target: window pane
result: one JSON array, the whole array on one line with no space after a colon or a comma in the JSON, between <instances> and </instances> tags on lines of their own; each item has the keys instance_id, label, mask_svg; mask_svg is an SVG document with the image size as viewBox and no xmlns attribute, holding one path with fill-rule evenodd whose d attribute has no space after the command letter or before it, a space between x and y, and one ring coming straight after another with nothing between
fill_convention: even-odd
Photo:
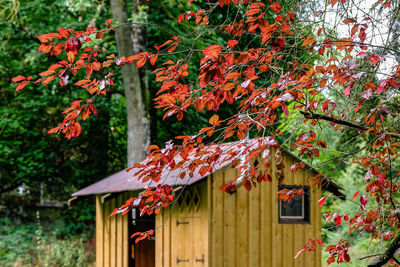
<instances>
[{"instance_id":1,"label":"window pane","mask_svg":"<svg viewBox=\"0 0 400 267\"><path fill-rule=\"evenodd\" d=\"M303 209L303 197L296 196L296 197L289 202L285 201L280 201L281 213L281 217L299 217L304 218Z\"/></svg>"}]
</instances>

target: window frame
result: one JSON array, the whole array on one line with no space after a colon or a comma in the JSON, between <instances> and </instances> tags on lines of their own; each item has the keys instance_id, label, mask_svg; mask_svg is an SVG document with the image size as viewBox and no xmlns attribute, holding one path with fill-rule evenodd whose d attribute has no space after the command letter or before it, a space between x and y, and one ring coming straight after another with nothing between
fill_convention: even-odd
<instances>
[{"instance_id":1,"label":"window frame","mask_svg":"<svg viewBox=\"0 0 400 267\"><path fill-rule=\"evenodd\" d=\"M279 224L310 224L310 190L308 186L294 185L282 185L278 187L278 191L285 189L302 189L304 190L304 194L302 197L302 207L303 215L302 217L296 216L290 217L292 216L281 216L282 201L278 199L278 220Z\"/></svg>"}]
</instances>

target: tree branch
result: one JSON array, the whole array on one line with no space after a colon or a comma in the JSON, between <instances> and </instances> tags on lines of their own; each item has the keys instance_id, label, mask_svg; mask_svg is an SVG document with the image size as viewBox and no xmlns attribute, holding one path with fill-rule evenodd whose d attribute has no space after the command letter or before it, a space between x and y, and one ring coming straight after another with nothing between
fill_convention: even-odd
<instances>
[{"instance_id":1,"label":"tree branch","mask_svg":"<svg viewBox=\"0 0 400 267\"><path fill-rule=\"evenodd\" d=\"M319 120L319 119L342 125L355 129L364 131L368 130L368 128L358 124L344 120L327 116L321 114L308 112L300 111L301 114L307 119L312 119ZM389 134L393 137L398 138L400 138L400 135L396 133L390 132L386 132Z\"/></svg>"},{"instance_id":2,"label":"tree branch","mask_svg":"<svg viewBox=\"0 0 400 267\"><path fill-rule=\"evenodd\" d=\"M386 252L383 254L376 260L372 263L367 266L370 267L378 267L382 266L388 262L391 258L393 258L394 253L396 252L399 247L400 249L400 233L398 233L396 237L393 240L387 247Z\"/></svg>"}]
</instances>

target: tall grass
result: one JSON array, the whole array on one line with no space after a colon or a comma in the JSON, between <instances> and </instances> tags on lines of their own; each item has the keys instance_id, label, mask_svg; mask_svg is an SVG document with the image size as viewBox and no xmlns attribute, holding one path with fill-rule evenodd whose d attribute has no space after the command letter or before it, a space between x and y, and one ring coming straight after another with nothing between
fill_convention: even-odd
<instances>
[{"instance_id":1,"label":"tall grass","mask_svg":"<svg viewBox=\"0 0 400 267\"><path fill-rule=\"evenodd\" d=\"M36 214L36 223L26 224L21 224L17 225L8 219L0 219L0 266L8 267L21 266L43 267L52 266L94 266L95 254L95 243L93 237L87 234L83 234L63 237L57 234L57 227L51 225L46 222L41 222L39 213Z\"/></svg>"}]
</instances>

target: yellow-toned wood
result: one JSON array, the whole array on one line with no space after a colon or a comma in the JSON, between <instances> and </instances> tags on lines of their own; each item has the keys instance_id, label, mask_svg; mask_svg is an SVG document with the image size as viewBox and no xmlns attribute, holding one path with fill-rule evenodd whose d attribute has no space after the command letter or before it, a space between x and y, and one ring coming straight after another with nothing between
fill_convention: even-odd
<instances>
[{"instance_id":1,"label":"yellow-toned wood","mask_svg":"<svg viewBox=\"0 0 400 267\"><path fill-rule=\"evenodd\" d=\"M103 266L106 267L110 266L111 261L110 252L111 241L110 240L110 220L108 216L110 213L110 201L107 201L103 204L104 208L103 216L104 220L104 249L103 254L104 252L104 257Z\"/></svg>"},{"instance_id":2,"label":"yellow-toned wood","mask_svg":"<svg viewBox=\"0 0 400 267\"><path fill-rule=\"evenodd\" d=\"M118 215L116 216L109 217L110 223L110 267L115 267L116 265L116 244L117 233L116 228L117 230L116 223L116 222ZM116 208L116 200L117 199L113 198L109 201L111 206L110 211L111 211Z\"/></svg>"},{"instance_id":3,"label":"yellow-toned wood","mask_svg":"<svg viewBox=\"0 0 400 267\"><path fill-rule=\"evenodd\" d=\"M190 228L191 234L189 232L189 236L192 235L193 237L192 241L193 246L191 252L192 261L187 264L190 266L201 267L202 263L196 260L201 260L204 256L204 252L202 251L202 247L201 243L205 241L202 238L201 229L202 231L202 225L201 216L196 216L190 219L189 222L191 222L192 226L191 228L188 227L189 230Z\"/></svg>"},{"instance_id":4,"label":"yellow-toned wood","mask_svg":"<svg viewBox=\"0 0 400 267\"><path fill-rule=\"evenodd\" d=\"M207 266L212 264L212 254L213 256L212 248L213 250L212 243L212 225L213 205L213 200L212 202L213 195L213 191L212 193L213 187L213 182L212 175L210 175L207 179L207 214L205 219L207 222L207 238L206 240L208 241L207 246Z\"/></svg>"},{"instance_id":5,"label":"yellow-toned wood","mask_svg":"<svg viewBox=\"0 0 400 267\"><path fill-rule=\"evenodd\" d=\"M207 192L208 186L206 182L203 183L199 185L201 194L201 203L199 211L200 215L200 221L201 219L199 231L200 235L199 244L199 250L197 251L195 248L195 257L199 259L203 259L204 261L202 262L198 261L197 264L198 267L203 267L208 266L208 235L209 237L208 230L208 205ZM196 251L199 252L196 255Z\"/></svg>"},{"instance_id":6,"label":"yellow-toned wood","mask_svg":"<svg viewBox=\"0 0 400 267\"><path fill-rule=\"evenodd\" d=\"M176 206L171 212L169 207L156 216L156 227L163 226L156 229L156 266L171 267L201 267L210 266L217 267L224 266L228 267L265 266L281 267L292 266L321 266L321 251L318 244L316 252L309 252L305 253L295 260L294 256L302 248L309 238L321 238L320 227L320 209L317 203L321 193L319 189L310 187L310 224L279 224L278 217L278 199L276 194L278 190L278 182L276 176L276 160L272 161L270 173L273 179L272 183L264 182L248 193L242 185L234 194L228 194L219 190L223 184L236 177L237 171L230 166L218 171L208 178L196 185L186 187L184 190L191 192L199 191L201 200L199 208L195 212L189 208L181 212ZM96 199L96 267L120 266L128 267L128 215L107 218L111 211L116 207L121 205L133 193L125 193L114 199L109 200L102 204L98 195ZM307 170L300 170L296 173L290 173L290 166L296 162L292 157L286 157L284 152L285 170L285 179L283 184L290 185L304 185L307 178L316 175ZM190 262L175 262L177 257ZM176 225L177 221L190 223Z\"/></svg>"},{"instance_id":7,"label":"yellow-toned wood","mask_svg":"<svg viewBox=\"0 0 400 267\"><path fill-rule=\"evenodd\" d=\"M318 204L318 201L321 197L321 190L315 190L313 199L310 204L314 206L315 216L313 221L314 225L314 237L321 240L322 239L321 234L321 209ZM315 261L315 266L317 267L321 266L322 262L322 257L321 252L322 254L321 246L317 243L315 252L316 256Z\"/></svg>"},{"instance_id":8,"label":"yellow-toned wood","mask_svg":"<svg viewBox=\"0 0 400 267\"><path fill-rule=\"evenodd\" d=\"M289 266L294 264L293 260L294 256L295 256L293 247L295 238L293 235L293 229L294 225L292 224L284 224L286 225L281 225L283 239L282 246L282 261L284 266ZM282 155L283 161L285 166L284 171L285 178L284 179L283 184L286 185L299 185L299 183L296 183L293 178L293 173L289 170L292 164L291 159Z\"/></svg>"},{"instance_id":9,"label":"yellow-toned wood","mask_svg":"<svg viewBox=\"0 0 400 267\"><path fill-rule=\"evenodd\" d=\"M249 266L260 266L260 248L261 238L260 240L261 232L261 227L260 223L261 219L260 208L260 195L261 189L259 184L256 188L253 188L249 194L249 253Z\"/></svg>"},{"instance_id":10,"label":"yellow-toned wood","mask_svg":"<svg viewBox=\"0 0 400 267\"><path fill-rule=\"evenodd\" d=\"M265 267L272 266L272 215L271 211L272 207L272 184L268 182L268 183L263 182L261 185L260 207L261 217L261 243L260 247L261 251L261 262L260 266ZM269 169L268 173L271 175L271 171Z\"/></svg>"},{"instance_id":11,"label":"yellow-toned wood","mask_svg":"<svg viewBox=\"0 0 400 267\"><path fill-rule=\"evenodd\" d=\"M164 235L164 249L165 253L164 258L164 266L167 267L171 266L172 262L171 260L172 256L171 247L171 228L172 222L171 217L170 213L169 215L170 209L166 209L164 212L164 228L165 226Z\"/></svg>"},{"instance_id":12,"label":"yellow-toned wood","mask_svg":"<svg viewBox=\"0 0 400 267\"><path fill-rule=\"evenodd\" d=\"M248 223L249 219L249 212L248 208L249 202L249 194L243 186L238 189L236 193L237 197L236 207L237 211L236 222L237 227L236 230L237 239L236 254L236 258L237 266L248 266L249 260L249 241L248 237L249 231L249 227Z\"/></svg>"},{"instance_id":13,"label":"yellow-toned wood","mask_svg":"<svg viewBox=\"0 0 400 267\"><path fill-rule=\"evenodd\" d=\"M128 228L128 218L129 214L123 216L121 222L122 220L122 251L122 257L123 267L128 267L129 261L129 237L130 239ZM131 193L128 192L123 194L123 198L122 200L124 204L125 202L125 201L131 197Z\"/></svg>"},{"instance_id":14,"label":"yellow-toned wood","mask_svg":"<svg viewBox=\"0 0 400 267\"><path fill-rule=\"evenodd\" d=\"M271 194L269 198L271 202L272 207L271 208L272 228L272 257L272 266L282 266L282 251L284 247L283 241L282 230L282 226L278 220L278 199L276 194L278 190L278 179L276 175L277 170L276 165L276 161L277 160L273 159L271 164L272 180L271 186L272 184Z\"/></svg>"},{"instance_id":15,"label":"yellow-toned wood","mask_svg":"<svg viewBox=\"0 0 400 267\"><path fill-rule=\"evenodd\" d=\"M125 216L120 215L114 217L116 217L116 228L117 226L116 233L116 266L123 266L123 237L124 239L123 232L123 218ZM117 198L117 207L121 206L123 202L123 195L119 195ZM129 215L125 215L126 218Z\"/></svg>"},{"instance_id":16,"label":"yellow-toned wood","mask_svg":"<svg viewBox=\"0 0 400 267\"><path fill-rule=\"evenodd\" d=\"M155 233L156 242L155 253L156 257L155 261L155 265L160 267L164 266L163 256L165 254L163 250L164 244L164 233L163 218L164 210L165 209L161 210L159 214L156 215L155 228L156 228Z\"/></svg>"},{"instance_id":17,"label":"yellow-toned wood","mask_svg":"<svg viewBox=\"0 0 400 267\"><path fill-rule=\"evenodd\" d=\"M104 219L103 214L103 205L101 202L101 196L97 194L96 199L96 266L98 267L102 267L104 266L103 259L104 254L103 251L103 247L104 243L103 236L104 225L103 223Z\"/></svg>"},{"instance_id":18,"label":"yellow-toned wood","mask_svg":"<svg viewBox=\"0 0 400 267\"><path fill-rule=\"evenodd\" d=\"M223 263L224 257L223 253L224 251L224 216L223 217L224 209L224 199L223 192L219 192L220 187L223 185L224 179L222 171L218 171L213 174L213 188L212 193L213 191L212 202L213 206L212 217L212 228L209 230L212 234L212 245L211 243L212 248L211 250L213 254L212 257L212 261L211 266L224 266L224 261Z\"/></svg>"},{"instance_id":19,"label":"yellow-toned wood","mask_svg":"<svg viewBox=\"0 0 400 267\"><path fill-rule=\"evenodd\" d=\"M223 239L224 245L224 249L223 253L224 261L224 266L236 266L236 240L237 236L236 229L236 194L230 194L223 192L218 192L218 191L214 193L223 195L224 199L224 241ZM226 171L222 173L224 176L224 183L227 183L235 178L236 178L237 172L234 168L230 167L226 169Z\"/></svg>"}]
</instances>

